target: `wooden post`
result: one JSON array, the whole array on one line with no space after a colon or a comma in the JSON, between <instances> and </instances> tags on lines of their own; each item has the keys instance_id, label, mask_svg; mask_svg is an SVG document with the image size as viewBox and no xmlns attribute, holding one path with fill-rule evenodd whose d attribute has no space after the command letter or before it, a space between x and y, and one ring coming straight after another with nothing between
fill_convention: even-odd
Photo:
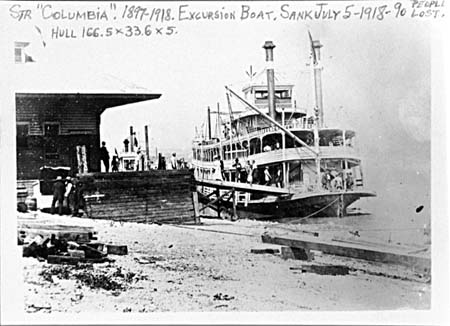
<instances>
[{"instance_id":1,"label":"wooden post","mask_svg":"<svg viewBox=\"0 0 450 326\"><path fill-rule=\"evenodd\" d=\"M235 221L237 220L237 216L236 207L237 203L236 192L234 188L232 189L233 201L233 213L232 220Z\"/></svg>"},{"instance_id":2,"label":"wooden post","mask_svg":"<svg viewBox=\"0 0 450 326\"><path fill-rule=\"evenodd\" d=\"M193 192L192 191L193 204L194 212L194 216L195 224L200 224L200 215L199 208L198 195L197 191Z\"/></svg>"},{"instance_id":3,"label":"wooden post","mask_svg":"<svg viewBox=\"0 0 450 326\"><path fill-rule=\"evenodd\" d=\"M145 170L149 170L150 164L150 159L149 144L148 129L148 125L145 125L145 137L146 155L146 160L147 162ZM144 171L144 168L143 169Z\"/></svg>"},{"instance_id":4,"label":"wooden post","mask_svg":"<svg viewBox=\"0 0 450 326\"><path fill-rule=\"evenodd\" d=\"M282 166L283 172L282 170L283 176L283 187L287 188L288 184L288 181L286 175L287 170L286 167L286 152L285 154L286 146L286 136L284 131L282 131L282 141L283 161ZM283 107L282 110L282 126L285 127L285 112Z\"/></svg>"},{"instance_id":5,"label":"wooden post","mask_svg":"<svg viewBox=\"0 0 450 326\"><path fill-rule=\"evenodd\" d=\"M221 218L220 213L220 190L218 187L216 190L216 198L218 199L217 202L217 208L218 218Z\"/></svg>"},{"instance_id":6,"label":"wooden post","mask_svg":"<svg viewBox=\"0 0 450 326\"><path fill-rule=\"evenodd\" d=\"M341 218L344 216L344 201L343 194L341 194L339 195L338 206L338 217Z\"/></svg>"},{"instance_id":7,"label":"wooden post","mask_svg":"<svg viewBox=\"0 0 450 326\"><path fill-rule=\"evenodd\" d=\"M348 163L347 159L344 159L344 166L343 183L343 188L346 192L347 188L347 177Z\"/></svg>"}]
</instances>

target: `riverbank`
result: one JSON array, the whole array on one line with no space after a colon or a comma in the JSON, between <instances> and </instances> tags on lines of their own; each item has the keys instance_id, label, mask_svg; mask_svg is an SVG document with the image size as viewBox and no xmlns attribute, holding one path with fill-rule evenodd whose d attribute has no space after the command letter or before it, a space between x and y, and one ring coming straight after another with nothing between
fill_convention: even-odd
<instances>
[{"instance_id":1,"label":"riverbank","mask_svg":"<svg viewBox=\"0 0 450 326\"><path fill-rule=\"evenodd\" d=\"M318 229L316 225L293 225L245 220L233 222L214 219L202 219L202 225L168 225L125 223L55 216L38 212L35 219L54 223L93 227L97 232L98 242L128 246L128 255L123 256L109 255L115 261L80 268L49 264L33 258L22 258L25 311L41 313L66 312L156 312L219 311L313 311L429 309L431 301L431 285L428 279L416 274L408 268L316 253L314 264L332 264L349 266L356 270L348 275L320 275L313 273L302 273L297 269L306 262L292 259L285 260L276 254L251 254L250 249L275 248L281 247L261 243L261 236L266 230L280 234L294 230ZM84 279L90 275L116 282L106 289ZM349 233L344 229L339 232Z\"/></svg>"}]
</instances>

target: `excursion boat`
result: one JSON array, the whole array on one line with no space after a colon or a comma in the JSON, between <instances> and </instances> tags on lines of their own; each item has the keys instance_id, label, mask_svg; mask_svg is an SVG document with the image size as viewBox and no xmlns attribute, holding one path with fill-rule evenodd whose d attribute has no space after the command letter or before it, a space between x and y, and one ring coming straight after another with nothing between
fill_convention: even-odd
<instances>
[{"instance_id":1,"label":"excursion boat","mask_svg":"<svg viewBox=\"0 0 450 326\"><path fill-rule=\"evenodd\" d=\"M208 132L203 136L198 136L193 142L193 158L192 163L201 199L210 203L227 189L236 188L234 204L239 216L244 218L263 219L325 217L341 217L347 215L347 207L362 197L371 197L377 195L364 187L362 162L355 147L356 143L355 131L329 127L324 123L322 97L320 49L322 45L310 37L311 45L311 73L314 85L315 104L313 116L307 116L306 110L298 109L292 95L294 85L287 83L275 85L273 62L273 50L275 46L271 41L265 42L267 83L252 82L242 89L242 96L226 86L229 109L229 122L217 124L219 129L215 138L211 134L211 113L208 107ZM245 110L238 113L232 111L230 97L235 98L244 104ZM233 201L221 200L221 205L231 207ZM220 123L220 112L216 112Z\"/></svg>"}]
</instances>

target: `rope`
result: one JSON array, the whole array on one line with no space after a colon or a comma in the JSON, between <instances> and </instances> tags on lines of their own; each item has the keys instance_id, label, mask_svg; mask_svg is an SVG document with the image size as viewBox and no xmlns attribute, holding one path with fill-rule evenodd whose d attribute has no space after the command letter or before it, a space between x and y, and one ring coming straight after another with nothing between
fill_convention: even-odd
<instances>
[{"instance_id":1,"label":"rope","mask_svg":"<svg viewBox=\"0 0 450 326\"><path fill-rule=\"evenodd\" d=\"M320 209L314 212L313 213L299 219L297 220L303 220L311 217L322 211L330 206L334 203L339 200L339 197L337 198L333 201L328 204Z\"/></svg>"},{"instance_id":2,"label":"rope","mask_svg":"<svg viewBox=\"0 0 450 326\"><path fill-rule=\"evenodd\" d=\"M260 235L253 235L241 233L225 231L214 230L201 228L195 228L186 226L176 225L172 225L170 226L181 228L193 230L197 230L201 231L217 233L233 235L236 235L250 237L260 237Z\"/></svg>"}]
</instances>

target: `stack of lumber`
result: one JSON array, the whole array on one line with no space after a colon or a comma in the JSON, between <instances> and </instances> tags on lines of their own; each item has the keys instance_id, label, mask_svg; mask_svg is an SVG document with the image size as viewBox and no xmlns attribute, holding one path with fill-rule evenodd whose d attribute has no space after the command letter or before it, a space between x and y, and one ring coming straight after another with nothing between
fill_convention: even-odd
<instances>
[{"instance_id":1,"label":"stack of lumber","mask_svg":"<svg viewBox=\"0 0 450 326\"><path fill-rule=\"evenodd\" d=\"M80 243L87 243L94 239L95 232L93 227L78 226L48 223L43 223L38 221L32 222L25 222L18 220L18 238L22 240L26 238L33 238L37 236L41 236L45 238L50 237L53 235L59 239L63 239L66 241L74 241Z\"/></svg>"},{"instance_id":2,"label":"stack of lumber","mask_svg":"<svg viewBox=\"0 0 450 326\"><path fill-rule=\"evenodd\" d=\"M80 179L85 186L86 212L90 218L120 221L150 223L156 222L167 223L181 223L194 220L192 194L194 190L194 179L192 170L153 170L151 171L83 174Z\"/></svg>"}]
</instances>

